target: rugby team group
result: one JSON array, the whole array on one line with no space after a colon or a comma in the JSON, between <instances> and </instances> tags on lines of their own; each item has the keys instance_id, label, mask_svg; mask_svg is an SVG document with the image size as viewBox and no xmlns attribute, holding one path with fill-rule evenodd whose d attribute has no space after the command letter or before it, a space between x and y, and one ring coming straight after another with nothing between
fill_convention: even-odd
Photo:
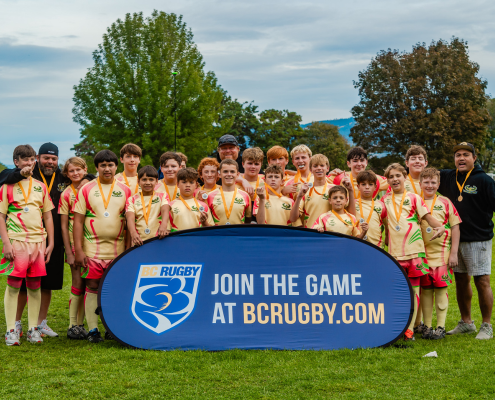
<instances>
[{"instance_id":1,"label":"rugby team group","mask_svg":"<svg viewBox=\"0 0 495 400\"><path fill-rule=\"evenodd\" d=\"M354 236L387 250L407 272L414 294L414 314L403 340L415 340L415 334L425 339L442 339L448 334L477 332L471 313L471 276L478 289L483 320L476 339L492 339L491 311L493 300L490 283L495 184L476 163L476 152L473 145L463 142L452 149L456 169L440 171L428 166L427 154L423 146L411 145L405 157L405 167L399 163L388 165L382 177L369 170L366 150L356 146L347 153L348 172L331 168L328 158L322 154L313 155L307 146L299 145L290 150L290 159L296 170L288 170L289 152L281 146L271 147L266 154L266 167L262 173L265 155L260 148L249 148L240 153L236 138L226 134L219 139L216 158L204 158L196 169L187 166L185 154L168 151L161 155L159 169L149 165L140 167L142 152L140 146L130 143L123 146L119 156L109 150L99 151L94 158L97 176L88 174L86 162L80 157L70 157L61 170L58 166L58 147L51 143L44 143L37 153L29 144L15 147L13 158L16 168L0 173L0 234L3 244L0 266L0 275L6 275L7 285L4 300L6 327L5 341L8 346L20 345L23 334L21 319L24 308L28 304L27 342L42 343L43 337L58 336L46 323L52 290L62 289L64 261L70 266L72 275L67 336L71 339L86 339L95 344L104 340L98 329L97 298L99 281L112 261L128 248L142 245L145 240L157 237L164 239L172 232L200 227L253 223L300 227ZM449 302L447 288L455 280L461 320L453 330L446 332L445 322ZM473 210L484 214L484 226L471 217ZM436 309L437 327L432 327L433 309ZM123 164L123 172L117 174L119 162ZM107 331L105 339L113 338Z\"/></svg>"}]
</instances>

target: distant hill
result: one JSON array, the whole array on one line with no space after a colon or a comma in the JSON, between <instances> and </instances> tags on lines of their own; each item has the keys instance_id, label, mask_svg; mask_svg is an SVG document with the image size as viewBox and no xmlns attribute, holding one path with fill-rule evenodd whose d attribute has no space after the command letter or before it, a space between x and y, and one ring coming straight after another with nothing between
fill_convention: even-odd
<instances>
[{"instance_id":1,"label":"distant hill","mask_svg":"<svg viewBox=\"0 0 495 400\"><path fill-rule=\"evenodd\" d=\"M355 120L352 118L345 118L341 119L338 119L318 121L318 122L331 124L336 126L339 128L339 132L352 144L352 141L350 137L350 131L352 127L356 124ZM311 123L307 123L309 124L300 125L304 128L311 125Z\"/></svg>"}]
</instances>

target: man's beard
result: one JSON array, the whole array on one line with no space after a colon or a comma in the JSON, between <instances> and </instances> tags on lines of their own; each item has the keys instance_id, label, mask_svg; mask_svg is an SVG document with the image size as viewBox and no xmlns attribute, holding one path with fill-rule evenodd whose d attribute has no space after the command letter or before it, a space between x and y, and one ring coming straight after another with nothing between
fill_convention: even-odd
<instances>
[{"instance_id":1,"label":"man's beard","mask_svg":"<svg viewBox=\"0 0 495 400\"><path fill-rule=\"evenodd\" d=\"M51 176L55 171L56 170L56 166L50 167L46 167L44 166L40 163L39 165L42 173L47 176Z\"/></svg>"}]
</instances>

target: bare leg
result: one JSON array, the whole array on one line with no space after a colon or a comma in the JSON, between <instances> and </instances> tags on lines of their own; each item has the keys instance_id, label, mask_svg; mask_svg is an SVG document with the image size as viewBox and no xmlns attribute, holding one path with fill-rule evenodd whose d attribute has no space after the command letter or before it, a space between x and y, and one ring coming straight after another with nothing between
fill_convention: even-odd
<instances>
[{"instance_id":1,"label":"bare leg","mask_svg":"<svg viewBox=\"0 0 495 400\"><path fill-rule=\"evenodd\" d=\"M51 290L43 289L41 289L41 304L38 321L38 324L41 324L43 320L47 319L47 315L48 311L51 301L51 297L52 293Z\"/></svg>"},{"instance_id":2,"label":"bare leg","mask_svg":"<svg viewBox=\"0 0 495 400\"><path fill-rule=\"evenodd\" d=\"M455 272L456 291L457 299L458 306L461 314L461 318L464 322L468 324L472 323L471 312L471 300L473 295L471 286L470 282L471 278L467 273L459 273Z\"/></svg>"},{"instance_id":3,"label":"bare leg","mask_svg":"<svg viewBox=\"0 0 495 400\"><path fill-rule=\"evenodd\" d=\"M22 315L27 302L27 291L22 291L22 289L19 293L18 300L16 316L16 321L18 321L22 319Z\"/></svg>"},{"instance_id":4,"label":"bare leg","mask_svg":"<svg viewBox=\"0 0 495 400\"><path fill-rule=\"evenodd\" d=\"M478 295L479 303L483 321L490 324L492 312L493 304L493 293L490 284L490 275L483 275L479 276L475 276L474 279L475 284L478 291Z\"/></svg>"}]
</instances>

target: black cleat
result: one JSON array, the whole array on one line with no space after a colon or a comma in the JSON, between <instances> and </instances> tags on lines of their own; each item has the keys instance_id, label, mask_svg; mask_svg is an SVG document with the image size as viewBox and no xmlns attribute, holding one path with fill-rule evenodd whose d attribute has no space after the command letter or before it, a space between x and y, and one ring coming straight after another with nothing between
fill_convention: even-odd
<instances>
[{"instance_id":1,"label":"black cleat","mask_svg":"<svg viewBox=\"0 0 495 400\"><path fill-rule=\"evenodd\" d=\"M427 327L426 325L423 329L422 335L422 339L432 339L432 334L433 336L434 331L432 327Z\"/></svg>"},{"instance_id":2,"label":"black cleat","mask_svg":"<svg viewBox=\"0 0 495 400\"><path fill-rule=\"evenodd\" d=\"M104 339L102 338L100 333L97 328L95 328L89 332L88 335L88 341L92 343L99 343L104 341Z\"/></svg>"},{"instance_id":3,"label":"black cleat","mask_svg":"<svg viewBox=\"0 0 495 400\"><path fill-rule=\"evenodd\" d=\"M446 334L445 328L443 327L437 327L437 328L433 333L431 337L431 339L435 340L444 339Z\"/></svg>"},{"instance_id":4,"label":"black cleat","mask_svg":"<svg viewBox=\"0 0 495 400\"><path fill-rule=\"evenodd\" d=\"M67 334L67 338L73 340L79 340L84 339L84 338L81 333L78 326L74 325L68 329Z\"/></svg>"},{"instance_id":5,"label":"black cleat","mask_svg":"<svg viewBox=\"0 0 495 400\"><path fill-rule=\"evenodd\" d=\"M108 331L105 331L105 332L104 336L105 340L115 340L115 339L112 334Z\"/></svg>"}]
</instances>

